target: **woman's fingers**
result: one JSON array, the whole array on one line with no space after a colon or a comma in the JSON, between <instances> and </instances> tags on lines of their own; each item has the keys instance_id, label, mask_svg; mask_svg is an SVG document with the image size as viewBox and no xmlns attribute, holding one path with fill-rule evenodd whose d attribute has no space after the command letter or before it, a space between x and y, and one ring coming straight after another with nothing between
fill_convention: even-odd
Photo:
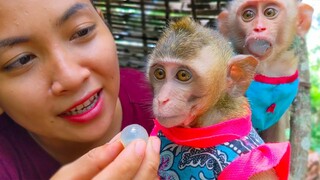
<instances>
[{"instance_id":1,"label":"woman's fingers","mask_svg":"<svg viewBox=\"0 0 320 180\"><path fill-rule=\"evenodd\" d=\"M75 161L71 163L64 166L57 171L51 179L91 179L103 169L109 165L119 154L123 149L123 146L119 140L115 139L113 141L109 143L91 150L87 153Z\"/></svg>"},{"instance_id":2,"label":"woman's fingers","mask_svg":"<svg viewBox=\"0 0 320 180\"><path fill-rule=\"evenodd\" d=\"M159 179L158 174L158 170L160 159L160 153L159 155L160 149L160 140L159 138L155 136L151 136L148 141L146 153L145 157L139 170L134 179L139 180L150 180Z\"/></svg>"},{"instance_id":3,"label":"woman's fingers","mask_svg":"<svg viewBox=\"0 0 320 180\"><path fill-rule=\"evenodd\" d=\"M146 146L146 142L140 139L136 140L135 140L128 145L118 156L113 162L108 165L103 171L97 175L94 179L126 179L133 179L137 173L145 156Z\"/></svg>"},{"instance_id":4,"label":"woman's fingers","mask_svg":"<svg viewBox=\"0 0 320 180\"><path fill-rule=\"evenodd\" d=\"M51 179L97 179L95 180L104 179L135 179L139 180L150 179L159 179L157 173L160 159L159 155L160 145L160 141L158 137L149 137L147 145L144 140L139 139L132 142L124 149L119 139L118 135L109 143L90 151L75 161L62 167Z\"/></svg>"}]
</instances>

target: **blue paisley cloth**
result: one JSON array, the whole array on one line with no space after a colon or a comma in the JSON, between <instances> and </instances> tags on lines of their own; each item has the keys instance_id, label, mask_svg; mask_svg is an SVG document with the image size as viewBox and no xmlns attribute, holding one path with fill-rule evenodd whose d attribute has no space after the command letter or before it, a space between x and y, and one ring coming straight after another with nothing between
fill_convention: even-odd
<instances>
[{"instance_id":1,"label":"blue paisley cloth","mask_svg":"<svg viewBox=\"0 0 320 180\"><path fill-rule=\"evenodd\" d=\"M158 132L158 136L161 140L160 160L159 173L160 178L166 180L215 180L225 167L227 167L230 163L241 155L249 152L253 149L264 143L257 133L253 127L250 132L247 136L217 145L212 147L202 148L196 148L182 145L178 145L171 141L160 131Z\"/></svg>"}]
</instances>

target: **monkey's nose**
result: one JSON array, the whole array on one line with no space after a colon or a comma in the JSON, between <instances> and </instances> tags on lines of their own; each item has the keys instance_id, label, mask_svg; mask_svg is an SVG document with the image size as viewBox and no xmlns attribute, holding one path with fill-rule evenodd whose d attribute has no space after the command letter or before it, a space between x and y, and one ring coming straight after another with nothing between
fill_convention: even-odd
<instances>
[{"instance_id":1,"label":"monkey's nose","mask_svg":"<svg viewBox=\"0 0 320 180\"><path fill-rule=\"evenodd\" d=\"M255 27L254 30L256 32L262 32L266 30L266 27L262 27L258 26L259 27Z\"/></svg>"},{"instance_id":2,"label":"monkey's nose","mask_svg":"<svg viewBox=\"0 0 320 180\"><path fill-rule=\"evenodd\" d=\"M160 105L164 105L169 102L169 98L164 98L166 99L158 99L158 104Z\"/></svg>"}]
</instances>

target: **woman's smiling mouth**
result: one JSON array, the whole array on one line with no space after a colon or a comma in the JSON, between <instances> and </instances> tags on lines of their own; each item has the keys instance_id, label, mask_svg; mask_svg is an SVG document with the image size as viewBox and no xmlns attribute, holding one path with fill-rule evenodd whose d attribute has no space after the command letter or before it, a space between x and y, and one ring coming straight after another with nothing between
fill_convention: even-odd
<instances>
[{"instance_id":1,"label":"woman's smiling mouth","mask_svg":"<svg viewBox=\"0 0 320 180\"><path fill-rule=\"evenodd\" d=\"M69 116L78 115L86 112L96 105L96 104L98 101L98 94L95 94L95 95L89 98L88 100L72 109L67 112L63 113L62 116Z\"/></svg>"},{"instance_id":2,"label":"woman's smiling mouth","mask_svg":"<svg viewBox=\"0 0 320 180\"><path fill-rule=\"evenodd\" d=\"M103 106L103 101L101 95L102 89L100 89L94 93L86 98L85 98L77 103L71 108L65 112L60 115L61 117L70 121L73 122L81 123L88 122L96 117L102 112Z\"/></svg>"}]
</instances>

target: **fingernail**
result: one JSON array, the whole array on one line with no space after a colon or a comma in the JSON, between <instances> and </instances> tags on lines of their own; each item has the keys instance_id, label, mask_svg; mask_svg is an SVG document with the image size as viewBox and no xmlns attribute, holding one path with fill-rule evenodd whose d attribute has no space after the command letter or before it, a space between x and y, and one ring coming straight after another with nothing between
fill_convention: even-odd
<instances>
[{"instance_id":1,"label":"fingernail","mask_svg":"<svg viewBox=\"0 0 320 180\"><path fill-rule=\"evenodd\" d=\"M137 140L136 141L135 146L135 150L138 155L144 155L146 149L146 145L145 141L144 141L140 139L139 139Z\"/></svg>"},{"instance_id":2,"label":"fingernail","mask_svg":"<svg viewBox=\"0 0 320 180\"><path fill-rule=\"evenodd\" d=\"M155 152L158 153L160 152L160 147L161 143L159 138L155 137L151 137L151 140L152 146Z\"/></svg>"}]
</instances>

